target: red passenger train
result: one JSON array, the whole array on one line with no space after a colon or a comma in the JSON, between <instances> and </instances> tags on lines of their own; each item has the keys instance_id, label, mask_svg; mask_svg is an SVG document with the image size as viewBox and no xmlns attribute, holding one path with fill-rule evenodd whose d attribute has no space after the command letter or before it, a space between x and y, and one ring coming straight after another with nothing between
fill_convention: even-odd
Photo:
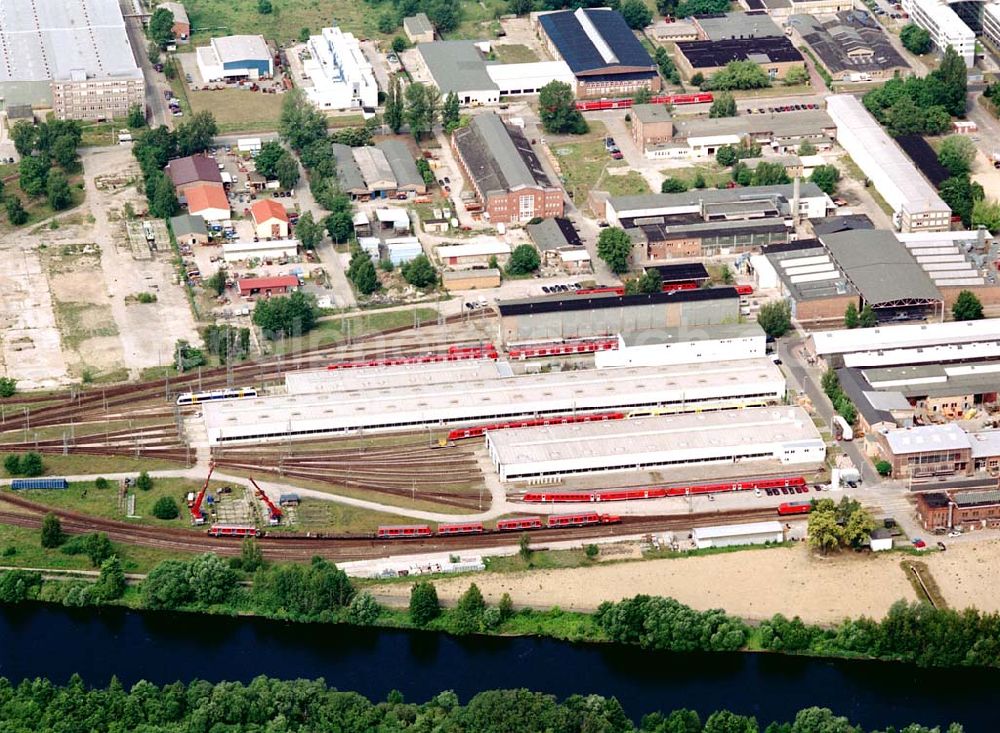
<instances>
[{"instance_id":1,"label":"red passenger train","mask_svg":"<svg viewBox=\"0 0 1000 733\"><path fill-rule=\"evenodd\" d=\"M606 99L596 100L578 100L575 105L578 111L595 111L630 108L633 104L633 98L622 98ZM714 101L713 93L694 93L690 94L662 95L654 97L649 102L653 104L665 104L682 105L706 103L710 103Z\"/></svg>"},{"instance_id":2,"label":"red passenger train","mask_svg":"<svg viewBox=\"0 0 1000 733\"><path fill-rule=\"evenodd\" d=\"M358 368L396 366L484 359L496 360L500 354L492 343L486 343L481 346L471 347L464 347L450 346L447 353L433 353L420 356L390 358L344 362L337 362L327 365L327 370L337 370Z\"/></svg>"},{"instance_id":3,"label":"red passenger train","mask_svg":"<svg viewBox=\"0 0 1000 733\"><path fill-rule=\"evenodd\" d=\"M485 532L485 528L481 522L471 522L473 523L451 524L439 524L437 530L436 534L442 536L446 536L472 534L481 534Z\"/></svg>"},{"instance_id":4,"label":"red passenger train","mask_svg":"<svg viewBox=\"0 0 1000 733\"><path fill-rule=\"evenodd\" d=\"M399 526L382 526L378 527L376 535L379 538L399 538L422 537L429 537L433 536L433 532L429 526L425 525L403 525Z\"/></svg>"},{"instance_id":5,"label":"red passenger train","mask_svg":"<svg viewBox=\"0 0 1000 733\"><path fill-rule=\"evenodd\" d=\"M621 296L625 294L625 288L622 286L596 286L598 287L578 289L574 292L579 295L615 294ZM683 282L675 282L663 283L661 286L661 292L667 293L671 292L696 290L700 288L699 284L691 281L685 281Z\"/></svg>"},{"instance_id":6,"label":"red passenger train","mask_svg":"<svg viewBox=\"0 0 1000 733\"><path fill-rule=\"evenodd\" d=\"M262 534L259 529L253 526L218 524L213 524L207 531L208 536L219 537L258 537Z\"/></svg>"},{"instance_id":7,"label":"red passenger train","mask_svg":"<svg viewBox=\"0 0 1000 733\"><path fill-rule=\"evenodd\" d=\"M613 350L618 348L618 340L614 338L581 340L535 344L511 345L508 349L508 354L511 359L519 359L589 353L601 351Z\"/></svg>"},{"instance_id":8,"label":"red passenger train","mask_svg":"<svg viewBox=\"0 0 1000 733\"><path fill-rule=\"evenodd\" d=\"M575 415L553 416L538 418L531 418L493 423L451 430L446 437L449 442L472 438L480 438L488 431L549 425L595 422L624 419L627 415L622 412Z\"/></svg>"},{"instance_id":9,"label":"red passenger train","mask_svg":"<svg viewBox=\"0 0 1000 733\"><path fill-rule=\"evenodd\" d=\"M608 515L595 512L584 512L575 514L553 515L543 519L537 516L498 520L495 532L523 531L547 528L551 529L622 523L621 517L616 515ZM436 532L426 525L379 526L375 537L382 539L387 539L476 534L484 534L490 531L478 522L439 525Z\"/></svg>"},{"instance_id":10,"label":"red passenger train","mask_svg":"<svg viewBox=\"0 0 1000 733\"><path fill-rule=\"evenodd\" d=\"M512 519L503 519L497 521L496 528L498 532L540 529L544 526L541 517L535 516L529 517L520 517Z\"/></svg>"},{"instance_id":11,"label":"red passenger train","mask_svg":"<svg viewBox=\"0 0 1000 733\"><path fill-rule=\"evenodd\" d=\"M807 482L803 476L795 477L773 478L735 482L669 487L628 488L579 492L529 492L524 495L523 501L527 503L563 503L620 501L650 499L760 489L805 486Z\"/></svg>"}]
</instances>

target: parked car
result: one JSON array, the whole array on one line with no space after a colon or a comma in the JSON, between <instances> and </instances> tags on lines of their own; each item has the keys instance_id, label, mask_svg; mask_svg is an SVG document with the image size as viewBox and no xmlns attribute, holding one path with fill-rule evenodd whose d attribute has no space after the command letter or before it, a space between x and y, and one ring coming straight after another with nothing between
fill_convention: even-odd
<instances>
[{"instance_id":1,"label":"parked car","mask_svg":"<svg viewBox=\"0 0 1000 733\"><path fill-rule=\"evenodd\" d=\"M914 538L912 541L912 545L917 549L923 549L927 547L926 542L919 538Z\"/></svg>"}]
</instances>

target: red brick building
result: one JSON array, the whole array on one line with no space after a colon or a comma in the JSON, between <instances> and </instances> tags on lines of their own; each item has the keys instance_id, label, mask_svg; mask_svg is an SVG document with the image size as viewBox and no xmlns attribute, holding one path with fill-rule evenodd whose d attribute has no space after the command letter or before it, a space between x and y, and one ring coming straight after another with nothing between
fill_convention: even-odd
<instances>
[{"instance_id":1,"label":"red brick building","mask_svg":"<svg viewBox=\"0 0 1000 733\"><path fill-rule=\"evenodd\" d=\"M452 137L452 148L466 177L492 223L526 222L535 217L547 218L563 216L563 190L551 183L536 154L520 129L508 127L494 112L475 116L468 126L455 131Z\"/></svg>"},{"instance_id":2,"label":"red brick building","mask_svg":"<svg viewBox=\"0 0 1000 733\"><path fill-rule=\"evenodd\" d=\"M297 290L300 282L296 276L284 276L253 278L246 278L238 280L238 290L241 297L267 297L273 295L282 295Z\"/></svg>"},{"instance_id":3,"label":"red brick building","mask_svg":"<svg viewBox=\"0 0 1000 733\"><path fill-rule=\"evenodd\" d=\"M954 492L949 495L944 492L930 492L917 495L916 499L918 516L924 529L930 531L938 528L957 529L968 531L984 528L1000 528L1000 490L988 490L986 491L974 491Z\"/></svg>"}]
</instances>

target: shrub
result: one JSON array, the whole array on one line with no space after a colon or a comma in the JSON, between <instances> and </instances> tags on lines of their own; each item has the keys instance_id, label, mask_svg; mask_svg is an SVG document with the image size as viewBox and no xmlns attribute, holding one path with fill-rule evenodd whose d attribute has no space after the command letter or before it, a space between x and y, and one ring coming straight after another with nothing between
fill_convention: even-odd
<instances>
[{"instance_id":1,"label":"shrub","mask_svg":"<svg viewBox=\"0 0 1000 733\"><path fill-rule=\"evenodd\" d=\"M147 471L141 471L135 481L135 487L142 491L150 491L153 487L153 480L149 475Z\"/></svg>"},{"instance_id":2,"label":"shrub","mask_svg":"<svg viewBox=\"0 0 1000 733\"><path fill-rule=\"evenodd\" d=\"M162 496L153 504L152 513L156 518L163 520L171 520L177 518L180 512L176 501L171 496Z\"/></svg>"}]
</instances>

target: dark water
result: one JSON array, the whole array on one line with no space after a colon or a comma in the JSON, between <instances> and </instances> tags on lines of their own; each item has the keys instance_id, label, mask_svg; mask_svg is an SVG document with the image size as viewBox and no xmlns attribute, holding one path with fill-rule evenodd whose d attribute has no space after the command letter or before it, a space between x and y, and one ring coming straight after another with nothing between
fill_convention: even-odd
<instances>
[{"instance_id":1,"label":"dark water","mask_svg":"<svg viewBox=\"0 0 1000 733\"><path fill-rule=\"evenodd\" d=\"M1000 729L991 697L1000 687L1000 670L922 670L908 665L868 662L829 661L758 654L669 654L605 645L573 645L544 639L510 638L459 639L432 633L376 630L339 626L309 625L179 614L132 613L114 609L80 611L39 605L0 607L0 675L14 680L41 675L62 683L76 671L91 685L105 685L114 674L127 686L142 678L157 683L196 679L247 681L262 674L278 678L322 678L339 689L357 691L374 700L384 699L391 689L400 689L409 701L423 702L442 690L454 689L464 701L484 689L524 687L564 697L577 692L616 696L634 720L651 711L688 707L705 714L721 707L756 716L763 725L772 720L790 720L798 709L814 705L825 706L869 728L918 722L931 726L961 721L968 733L993 733Z\"/></svg>"}]
</instances>

